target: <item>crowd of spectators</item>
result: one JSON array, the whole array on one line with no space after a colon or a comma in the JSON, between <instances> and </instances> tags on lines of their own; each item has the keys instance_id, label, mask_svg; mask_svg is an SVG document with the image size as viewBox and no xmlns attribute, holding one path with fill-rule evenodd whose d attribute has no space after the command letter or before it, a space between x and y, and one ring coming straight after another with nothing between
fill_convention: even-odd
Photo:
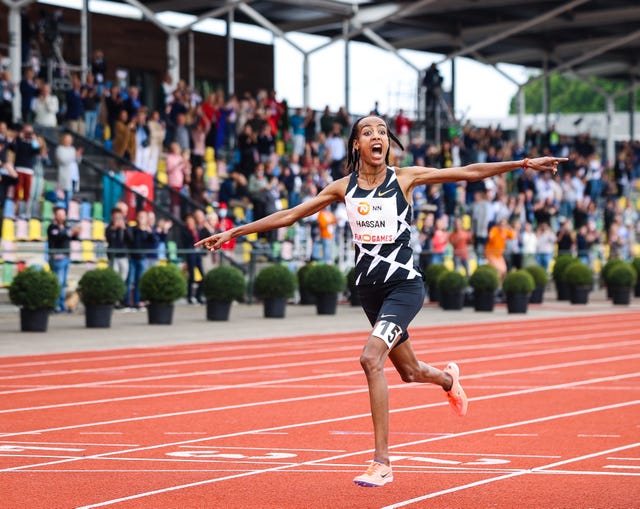
<instances>
[{"instance_id":1,"label":"crowd of spectators","mask_svg":"<svg viewBox=\"0 0 640 509\"><path fill-rule=\"evenodd\" d=\"M63 97L52 95L49 85L27 68L21 82L12 86L5 73L0 85L7 95L16 86L21 89L23 127L12 141L5 134L13 119L0 123L0 156L3 162L0 198L12 191L20 214L33 214L33 184L29 179L39 159L49 157L45 146L33 133L32 125L50 127L63 123L72 131L99 141L144 172L155 175L163 160L169 186L172 190L171 214L182 218L196 211L200 216L199 225L191 215L182 237L185 248L208 232L230 228L237 222L256 220L284 207L292 207L314 196L329 183L345 175L346 139L353 119L343 107L333 113L328 106L321 113L309 108L291 108L271 90L227 96L221 90L202 95L182 81L173 84L168 75L163 82L160 104L147 105L144 90L111 79L103 52L96 51L85 82L75 75ZM468 273L470 256L494 264L503 275L509 267L537 262L547 269L555 252L574 253L589 262L606 256L631 257L637 233L638 211L631 193L640 174L640 144L636 141L618 144L616 160L606 165L588 133L573 137L563 136L552 126L547 133L528 129L524 146L514 143L512 133L470 125L462 126L457 135L437 146L424 140L407 115L401 110L386 119L407 148L404 152L394 145L391 149L391 164L448 167L478 162L510 160L547 154L569 158L556 175L521 170L481 181L422 186L414 191L415 217L414 236L416 255L423 267L448 255ZM312 257L330 262L336 260L337 231L348 229L344 207L339 204L303 221L313 240ZM79 176L77 169L82 153L73 148L73 139L64 136L54 156L59 169L58 190L64 208L77 188ZM198 206L187 210L179 196L187 194ZM261 235L269 243L283 237L274 232ZM6 150L16 151L13 167L7 163ZM200 269L195 258L190 265L190 273ZM205 156L213 148L215 162ZM224 247L233 253L235 242ZM128 270L136 264L130 259Z\"/></svg>"}]
</instances>

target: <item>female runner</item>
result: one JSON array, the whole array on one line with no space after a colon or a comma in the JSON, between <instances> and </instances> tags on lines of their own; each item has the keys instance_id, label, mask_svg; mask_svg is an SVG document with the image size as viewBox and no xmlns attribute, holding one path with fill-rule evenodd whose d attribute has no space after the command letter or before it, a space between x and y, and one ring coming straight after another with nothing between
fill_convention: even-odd
<instances>
[{"instance_id":1,"label":"female runner","mask_svg":"<svg viewBox=\"0 0 640 509\"><path fill-rule=\"evenodd\" d=\"M354 479L355 484L368 487L382 486L393 480L388 451L388 390L384 369L385 360L389 357L404 382L432 383L442 387L454 412L461 416L466 415L468 402L459 380L459 368L453 361L442 370L427 365L416 358L406 328L424 304L424 286L421 272L413 265L413 253L410 247L411 195L416 186L468 180L474 181L520 168L531 168L538 171L556 171L558 163L567 159L547 157L506 162L471 164L467 166L442 169L423 167L394 168L387 166L391 139L402 147L383 119L377 116L359 118L353 125L348 143L348 175L331 183L312 199L295 207L277 212L254 222L200 240L196 245L214 251L233 238L289 226L337 201L345 202L355 245L356 282L364 311L372 325L372 331L365 344L360 360L368 385L375 440L375 456L366 472Z\"/></svg>"}]
</instances>

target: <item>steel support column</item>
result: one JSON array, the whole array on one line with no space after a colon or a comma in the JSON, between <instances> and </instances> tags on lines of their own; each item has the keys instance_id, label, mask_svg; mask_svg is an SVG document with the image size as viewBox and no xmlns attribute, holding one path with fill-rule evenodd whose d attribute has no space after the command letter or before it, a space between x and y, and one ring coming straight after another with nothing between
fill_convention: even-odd
<instances>
[{"instance_id":1,"label":"steel support column","mask_svg":"<svg viewBox=\"0 0 640 509\"><path fill-rule=\"evenodd\" d=\"M226 49L227 71L227 93L229 97L235 93L235 50L234 41L232 33L232 27L234 22L235 12L232 8L227 14L226 27Z\"/></svg>"},{"instance_id":2,"label":"steel support column","mask_svg":"<svg viewBox=\"0 0 640 509\"><path fill-rule=\"evenodd\" d=\"M176 86L180 79L180 44L178 35L170 32L167 36L167 72L171 77L173 86Z\"/></svg>"}]
</instances>

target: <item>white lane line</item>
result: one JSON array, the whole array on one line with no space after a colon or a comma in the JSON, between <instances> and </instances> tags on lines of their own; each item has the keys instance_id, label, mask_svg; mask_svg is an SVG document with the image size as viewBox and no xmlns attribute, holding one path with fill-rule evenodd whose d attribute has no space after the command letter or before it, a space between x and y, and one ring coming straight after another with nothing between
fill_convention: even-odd
<instances>
[{"instance_id":1,"label":"white lane line","mask_svg":"<svg viewBox=\"0 0 640 509\"><path fill-rule=\"evenodd\" d=\"M584 438L618 438L621 436L618 434L578 434L577 437Z\"/></svg>"},{"instance_id":2,"label":"white lane line","mask_svg":"<svg viewBox=\"0 0 640 509\"><path fill-rule=\"evenodd\" d=\"M251 435L262 432L282 431L292 429L351 420L370 417L369 413L337 417L314 421L283 425L264 429L248 430L201 438L165 444L160 444L133 449L109 452L91 456L93 458L97 458L109 456L116 454L126 454L143 450L147 451L167 447L201 443L220 439ZM471 401L489 400L498 399L518 395L542 392L557 389L561 389L569 385L579 385L605 382L614 379L640 375L639 373L592 379L574 382L542 387L534 390L514 391L510 393L493 394L475 398ZM390 413L398 413L425 409L447 404L443 402L414 406L391 410ZM455 436L465 436L461 433L427 438L405 443L405 446L415 445L448 438ZM640 403L640 399L635 401L620 403L597 408L602 409L622 408ZM19 470L59 463L60 462L52 462L43 464L26 465L0 471L8 471ZM484 429L491 432L512 427L514 425L500 425ZM49 431L56 431L66 429L72 429L87 425L77 425L67 427L57 428ZM579 415L584 411L579 411L558 415L565 416ZM130 422L141 418L128 418L125 422ZM543 422L535 420L521 422L526 423ZM175 415L184 415L184 413L176 413ZM394 450L397 446L390 446Z\"/></svg>"},{"instance_id":3,"label":"white lane line","mask_svg":"<svg viewBox=\"0 0 640 509\"><path fill-rule=\"evenodd\" d=\"M540 436L536 433L496 433L495 436L500 437L535 437Z\"/></svg>"},{"instance_id":4,"label":"white lane line","mask_svg":"<svg viewBox=\"0 0 640 509\"><path fill-rule=\"evenodd\" d=\"M346 391L342 391L279 399L245 403L220 407L212 407L135 417L70 425L53 428L16 432L0 433L0 438L18 436L29 434L82 428L128 422L133 422L170 417L191 415L267 405L328 398L367 392L367 387ZM510 374L528 372L539 370L547 370L560 367L573 367L584 364L595 365L604 359L580 361L573 363L563 363L532 368L524 368L517 370L507 370L506 373ZM500 393L509 395L524 394L553 389L584 385L580 382L571 382L548 386L538 387ZM595 379L603 381L622 380L639 376L640 372ZM467 378L497 376L506 372L496 372L472 375ZM444 402L430 404L426 406L419 406L414 408L427 408L444 405ZM390 389L403 387L407 384L390 385ZM494 395L472 398L477 401ZM332 375L322 375L314 378L322 378L336 376ZM639 358L640 354L637 354L631 358ZM630 356L623 356L625 359ZM394 368L386 368L390 370Z\"/></svg>"},{"instance_id":5,"label":"white lane line","mask_svg":"<svg viewBox=\"0 0 640 509\"><path fill-rule=\"evenodd\" d=\"M640 470L640 466L630 465L607 465L602 468L611 469L625 469L634 470L632 469Z\"/></svg>"},{"instance_id":6,"label":"white lane line","mask_svg":"<svg viewBox=\"0 0 640 509\"><path fill-rule=\"evenodd\" d=\"M208 387L178 391L171 391L113 398L60 403L32 407L12 408L0 410L0 414L68 407L83 405L109 403L119 401L124 401L209 392L223 390L246 388L250 389L267 385L273 385L304 381L332 378L342 378L353 375L361 375L360 370L345 372L338 372L287 379L268 380L260 382L251 382L240 384ZM462 377L466 380L539 370L581 365L593 363L614 362L621 360L629 360L640 357L640 353L631 355L615 356L571 363L563 363L530 368L511 370L506 370L478 375L473 375ZM502 360L523 357L529 358L537 355L554 354L566 352L565 347L560 349L542 350L531 352L520 352L516 354L506 354L488 357L460 359L459 363L466 363ZM113 382L108 381L65 386L54 386L42 389L44 390L104 386ZM337 364L338 358L320 361L311 361L304 364ZM0 394L11 394L40 391L40 389L9 391ZM614 345L610 343L598 345L590 350L609 349ZM169 375L179 377L195 376L196 372L187 374ZM217 370L208 374L219 374L222 370ZM585 347L581 347L574 350L583 351ZM349 357L349 362L353 364L353 359ZM301 363L293 363L297 368ZM151 378L166 378L166 376ZM391 371L391 367L385 369Z\"/></svg>"},{"instance_id":7,"label":"white lane line","mask_svg":"<svg viewBox=\"0 0 640 509\"><path fill-rule=\"evenodd\" d=\"M315 345L329 343L333 344L352 341L359 335L366 336L370 331L364 330L341 333L325 334L318 336L308 334L291 338L250 338L241 342L232 342L185 345L175 345L151 347L137 347L109 350L113 352L140 350L154 350L133 353L104 355L104 351L98 350L82 352L88 354L92 352L99 355L77 357L78 352L68 352L61 354L46 354L47 357L56 357L60 355L71 355L72 357L48 360L0 364L0 368L48 366L58 364L159 357L189 355L204 353L211 354L232 351L298 347L302 345ZM411 328L412 338L418 341L431 340L434 330L438 330L438 338L446 337L448 343L473 341L480 337L514 337L525 336L529 334L513 322L499 321L497 322L470 324L462 324L454 329L447 325L437 326L426 326ZM589 331L591 332L609 322L599 321L590 325L577 325L564 329L568 332ZM545 334L546 325L555 326L561 318L549 318L547 319L536 319L535 323L541 325L541 334ZM632 327L636 324L640 325L640 320L634 320L624 315L626 324ZM504 333L505 326L514 329ZM616 316L615 313L601 316Z\"/></svg>"},{"instance_id":8,"label":"white lane line","mask_svg":"<svg viewBox=\"0 0 640 509\"><path fill-rule=\"evenodd\" d=\"M13 375L0 376L0 381L57 376L62 376L72 374L76 376L85 373L106 373L130 370L181 366L194 364L213 363L225 363L238 360L263 359L282 357L290 357L294 355L312 355L326 353L326 348L315 348L304 350L288 350L280 352L272 352L247 355L237 355L225 357L216 356L214 357L183 360L174 360L162 362L124 365L53 371L46 371ZM507 342L484 343L481 347L477 345L470 345L463 347L455 347L455 351L499 348L548 343L549 342L558 343L560 339L552 337L531 339L514 344L513 332L492 335L491 339L502 337L509 338ZM605 338L609 339L616 336L628 336L628 331L619 331L614 333L609 330L604 330L600 332L593 332L593 329L589 329L589 334L568 335L569 330L563 332L562 342L569 341L599 338ZM359 350L362 345L353 343L346 346L332 347L332 352ZM608 346L634 346L640 343L637 339ZM452 351L451 345L443 349L428 349L429 354ZM589 349L593 345L569 346L567 351L575 351L581 348ZM245 368L238 368L255 370L256 366ZM260 366L262 370L270 366Z\"/></svg>"},{"instance_id":9,"label":"white lane line","mask_svg":"<svg viewBox=\"0 0 640 509\"><path fill-rule=\"evenodd\" d=\"M132 444L120 443L116 444L104 443L89 443L67 442L55 442L43 441L39 442L31 441L20 441L0 440L0 444L30 444L37 445L41 444L46 445L60 445L83 446L112 447L139 447L139 444Z\"/></svg>"},{"instance_id":10,"label":"white lane line","mask_svg":"<svg viewBox=\"0 0 640 509\"><path fill-rule=\"evenodd\" d=\"M257 475L269 472L280 471L307 465L312 465L373 452L370 448L369 450L361 451L284 466L276 467L248 472L195 482L182 485L168 487L87 505L76 509L92 509L116 504L122 502L175 491L188 488L212 484L228 480ZM627 402L603 407L598 407L522 421L518 423L511 423L457 433L449 437L435 437L405 444L399 444L389 448L392 449L456 437L467 436L515 426L544 422L561 418L583 415L600 411L613 409L640 403L639 400L632 403ZM390 506L382 509L392 509L444 494L520 475L529 471L520 471L513 473L453 488L407 501L397 505ZM600 452L600 454L607 454L630 448L633 446L625 446ZM568 463L570 461L553 463L549 465L556 465ZM593 456L587 455L573 460L575 461ZM632 444L636 446L640 444Z\"/></svg>"},{"instance_id":11,"label":"white lane line","mask_svg":"<svg viewBox=\"0 0 640 509\"><path fill-rule=\"evenodd\" d=\"M402 454L406 456L433 455L442 455L463 456L486 457L503 457L526 458L561 458L561 456L555 455L543 455L513 454L491 453L475 453L447 452L439 452L431 451L411 452L403 451Z\"/></svg>"},{"instance_id":12,"label":"white lane line","mask_svg":"<svg viewBox=\"0 0 640 509\"><path fill-rule=\"evenodd\" d=\"M563 465L597 457L602 455L638 447L640 443L635 443L620 447L576 457L569 459L534 468L530 470L525 470L504 475L458 486L443 490L427 494L383 507L382 509L396 509L437 497L476 487L495 482L536 472L542 472L555 466ZM93 506L85 506L88 508Z\"/></svg>"}]
</instances>

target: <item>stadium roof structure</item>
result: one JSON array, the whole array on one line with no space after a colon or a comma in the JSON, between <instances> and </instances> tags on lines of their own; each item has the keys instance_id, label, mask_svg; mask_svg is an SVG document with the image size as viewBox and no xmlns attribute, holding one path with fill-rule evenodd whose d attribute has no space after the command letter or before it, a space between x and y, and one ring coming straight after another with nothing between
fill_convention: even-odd
<instances>
[{"instance_id":1,"label":"stadium roof structure","mask_svg":"<svg viewBox=\"0 0 640 509\"><path fill-rule=\"evenodd\" d=\"M122 0L130 4L142 6L148 16L170 10L202 17L221 17L233 9L235 21L260 25L285 38L290 31L326 36L333 40L347 39L373 43L394 53L403 48L444 54L442 61L458 56L466 56L488 64L509 63L556 72L569 72L584 78L599 76L620 80L632 80L640 76L640 2L636 0L428 0L410 1L358 0L221 0Z\"/></svg>"}]
</instances>

